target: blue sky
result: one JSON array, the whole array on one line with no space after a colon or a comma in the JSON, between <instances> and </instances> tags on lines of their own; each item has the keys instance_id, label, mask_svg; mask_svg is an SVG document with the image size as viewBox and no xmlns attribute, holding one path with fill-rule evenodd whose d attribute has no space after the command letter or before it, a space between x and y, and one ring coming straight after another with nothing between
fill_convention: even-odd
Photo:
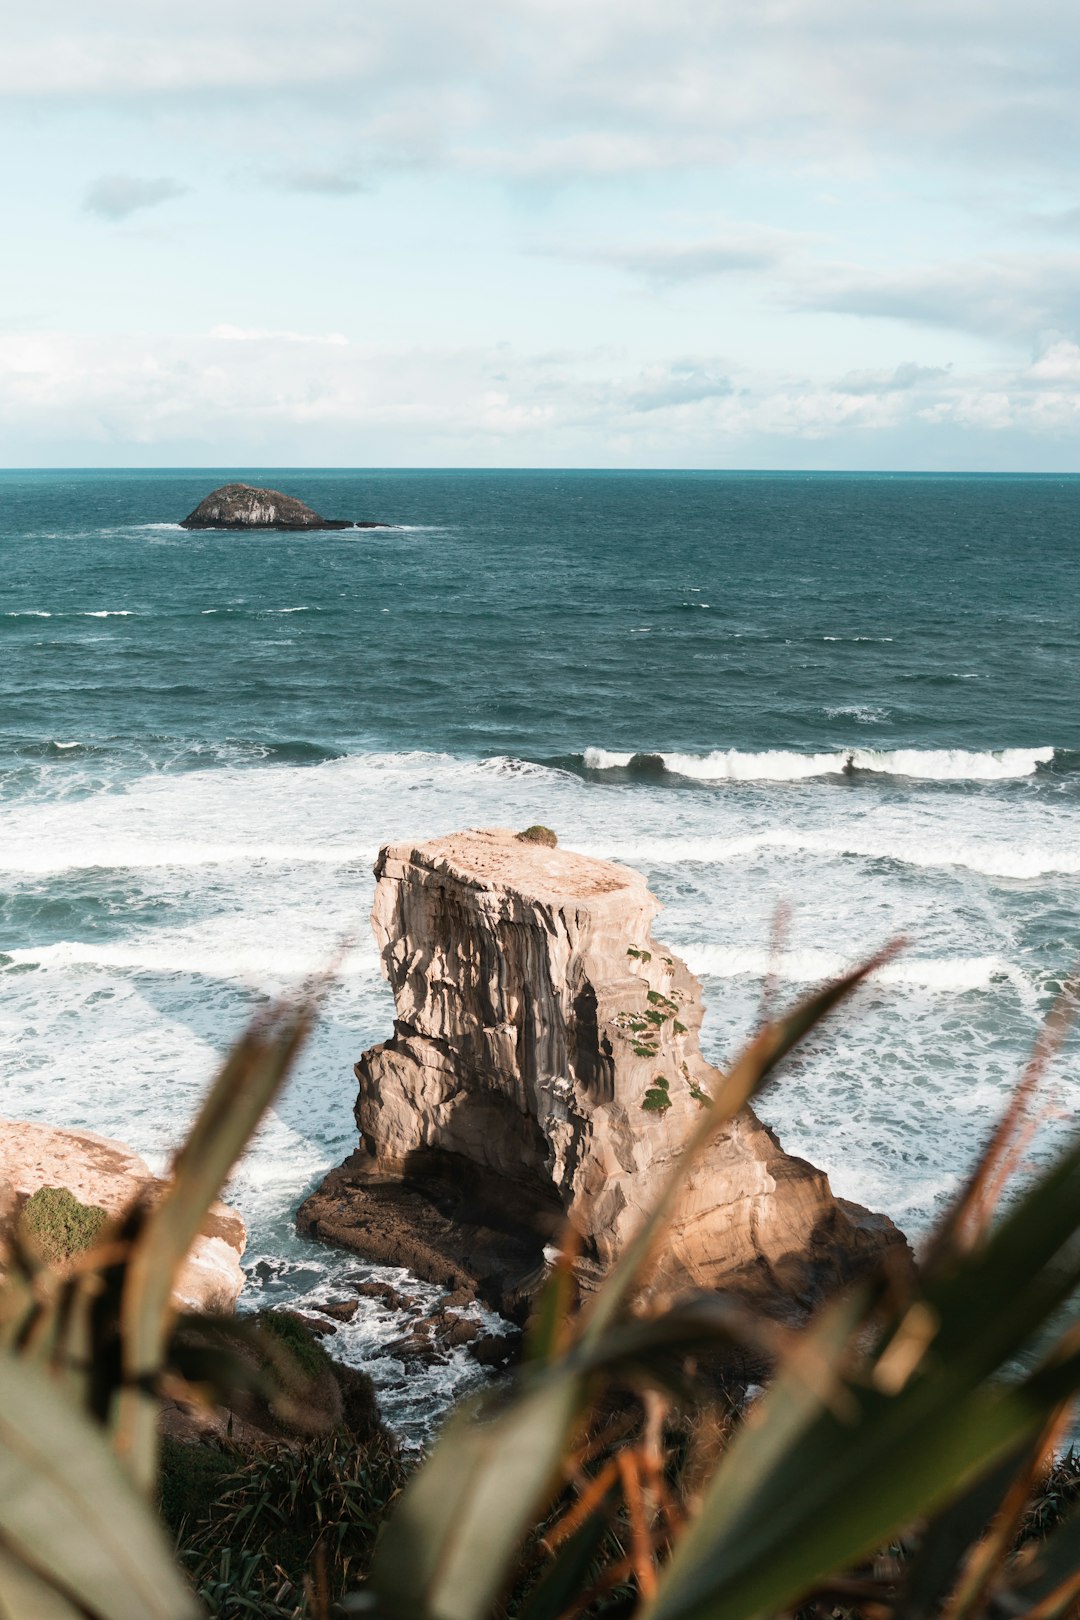
<instances>
[{"instance_id":1,"label":"blue sky","mask_svg":"<svg viewBox=\"0 0 1080 1620\"><path fill-rule=\"evenodd\" d=\"M909 0L900 8L846 0L374 0L216 0L42 0L5 25L0 122L4 245L0 260L0 457L6 465L407 465L886 468L1080 470L1080 12L1070 0Z\"/></svg>"}]
</instances>

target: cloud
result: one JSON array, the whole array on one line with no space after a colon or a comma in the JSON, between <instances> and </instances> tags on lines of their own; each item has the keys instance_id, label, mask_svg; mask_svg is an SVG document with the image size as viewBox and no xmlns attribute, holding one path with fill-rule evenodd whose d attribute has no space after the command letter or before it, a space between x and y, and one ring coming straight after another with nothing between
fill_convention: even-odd
<instances>
[{"instance_id":1,"label":"cloud","mask_svg":"<svg viewBox=\"0 0 1080 1620\"><path fill-rule=\"evenodd\" d=\"M929 387L938 384L949 375L952 367L925 366L906 361L890 371L870 371L850 372L841 377L836 385L839 392L855 395L883 394Z\"/></svg>"},{"instance_id":2,"label":"cloud","mask_svg":"<svg viewBox=\"0 0 1080 1620\"><path fill-rule=\"evenodd\" d=\"M753 226L735 226L721 237L682 243L671 241L633 246L586 248L559 251L559 256L612 266L641 277L658 286L710 279L751 271L761 271L776 266L799 238L794 233Z\"/></svg>"},{"instance_id":3,"label":"cloud","mask_svg":"<svg viewBox=\"0 0 1080 1620\"><path fill-rule=\"evenodd\" d=\"M626 395L626 402L633 411L648 412L699 404L705 401L722 398L732 393L733 385L730 376L716 373L707 367L690 363L677 363L668 368L657 368L648 374L641 384L630 388Z\"/></svg>"},{"instance_id":4,"label":"cloud","mask_svg":"<svg viewBox=\"0 0 1080 1620\"><path fill-rule=\"evenodd\" d=\"M290 330L259 328L246 328L228 324L220 324L211 329L209 338L216 342L321 345L348 346L348 339L344 334L336 332L321 334L313 334Z\"/></svg>"},{"instance_id":5,"label":"cloud","mask_svg":"<svg viewBox=\"0 0 1080 1620\"><path fill-rule=\"evenodd\" d=\"M712 6L689 0L485 0L454 8L441 0L404 0L359 7L345 0L208 0L148 6L144 0L43 0L14 19L5 32L4 93L7 98L78 102L107 98L141 102L154 117L169 118L198 101L194 117L207 130L207 112L250 121L270 145L284 130L309 144L321 128L337 145L390 166L405 161L503 174L571 178L652 172L695 165L716 169L756 156L776 163L870 174L897 154L982 176L988 161L1014 174L1038 166L1069 180L1080 135L1080 38L1060 0L911 0L903 8L868 5L865 0L731 0Z\"/></svg>"},{"instance_id":6,"label":"cloud","mask_svg":"<svg viewBox=\"0 0 1080 1620\"><path fill-rule=\"evenodd\" d=\"M0 333L0 429L28 464L52 451L61 465L77 448L90 459L152 464L305 464L667 466L934 465L1080 465L1080 347L1061 340L1025 366L980 375L917 367L919 386L896 386L906 366L885 372L875 392L864 373L862 392L838 384L680 356L643 371L600 350L530 352L514 346L388 348L288 340L270 332L189 340L85 339L64 332Z\"/></svg>"},{"instance_id":7,"label":"cloud","mask_svg":"<svg viewBox=\"0 0 1080 1620\"><path fill-rule=\"evenodd\" d=\"M184 194L189 189L170 177L142 178L125 175L110 175L99 178L86 193L83 206L88 211L110 221L122 221L137 211L156 205Z\"/></svg>"},{"instance_id":8,"label":"cloud","mask_svg":"<svg viewBox=\"0 0 1080 1620\"><path fill-rule=\"evenodd\" d=\"M270 183L283 190L304 194L334 197L351 196L371 190L370 185L350 172L331 169L284 171L270 177Z\"/></svg>"},{"instance_id":9,"label":"cloud","mask_svg":"<svg viewBox=\"0 0 1080 1620\"><path fill-rule=\"evenodd\" d=\"M991 336L1028 339L1045 330L1070 330L1080 324L1080 254L1062 255L998 254L970 260L882 270L840 265L805 266L789 285L785 299L790 308L894 319Z\"/></svg>"}]
</instances>

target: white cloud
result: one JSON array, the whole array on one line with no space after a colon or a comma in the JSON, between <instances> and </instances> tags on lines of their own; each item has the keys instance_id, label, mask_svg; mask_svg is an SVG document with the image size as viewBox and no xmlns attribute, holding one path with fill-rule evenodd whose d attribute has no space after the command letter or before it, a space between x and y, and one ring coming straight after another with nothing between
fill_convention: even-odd
<instances>
[{"instance_id":1,"label":"white cloud","mask_svg":"<svg viewBox=\"0 0 1080 1620\"><path fill-rule=\"evenodd\" d=\"M977 173L990 157L1013 171L1035 163L1069 177L1080 131L1080 100L1075 94L1080 45L1076 13L1056 0L911 0L903 8L868 5L865 0L730 0L711 6L692 0L477 0L450 7L442 0L378 0L360 7L343 0L312 0L300 10L289 0L100 1L90 8L71 0L41 0L6 27L3 91L8 98L136 98L157 109L162 99L177 104L218 99L273 128L302 126L315 109L325 126L351 132L349 147L388 163L426 161L514 174L607 175L698 164L715 167L752 152L864 172L900 139L908 149Z\"/></svg>"},{"instance_id":2,"label":"white cloud","mask_svg":"<svg viewBox=\"0 0 1080 1620\"><path fill-rule=\"evenodd\" d=\"M897 386L897 372L883 374L875 391L869 375L835 384L724 367L722 360L679 358L644 369L615 365L603 351L535 355L504 347L381 350L305 339L300 335L248 332L239 341L214 335L195 342L91 341L58 332L0 334L0 429L33 461L32 446L79 445L110 459L221 462L258 457L287 464L341 459L356 463L599 465L750 465L765 465L850 464L851 447L862 445L869 465L895 464L898 446L914 435L925 449L948 431L975 445L1010 434L1012 450L1022 458L1030 441L1073 447L1080 418L1080 351L1059 351L1076 371L1053 380L1036 364L986 378L921 367L917 386Z\"/></svg>"},{"instance_id":3,"label":"white cloud","mask_svg":"<svg viewBox=\"0 0 1080 1620\"><path fill-rule=\"evenodd\" d=\"M261 328L247 328L229 324L219 324L211 329L208 337L217 342L323 345L347 346L349 340L344 334L336 332L321 334L302 333L298 331Z\"/></svg>"},{"instance_id":4,"label":"white cloud","mask_svg":"<svg viewBox=\"0 0 1080 1620\"><path fill-rule=\"evenodd\" d=\"M104 219L112 221L121 221L138 211L182 195L189 189L170 177L147 178L115 174L101 177L90 187L84 199L84 208Z\"/></svg>"}]
</instances>

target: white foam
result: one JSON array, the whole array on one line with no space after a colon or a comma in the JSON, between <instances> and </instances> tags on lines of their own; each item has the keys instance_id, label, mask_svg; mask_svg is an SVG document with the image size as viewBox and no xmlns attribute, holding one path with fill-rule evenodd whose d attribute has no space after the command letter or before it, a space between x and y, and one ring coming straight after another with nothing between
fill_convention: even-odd
<instances>
[{"instance_id":1,"label":"white foam","mask_svg":"<svg viewBox=\"0 0 1080 1620\"><path fill-rule=\"evenodd\" d=\"M133 616L132 610L95 610L91 611L85 611L75 615L98 618Z\"/></svg>"},{"instance_id":2,"label":"white foam","mask_svg":"<svg viewBox=\"0 0 1080 1620\"><path fill-rule=\"evenodd\" d=\"M172 840L129 840L72 842L61 848L39 847L35 849L0 848L0 870L35 875L97 869L128 870L214 866L247 866L260 864L342 866L357 862L370 864L378 850L376 846L355 844L283 844L253 841L249 844L210 843L176 838Z\"/></svg>"},{"instance_id":3,"label":"white foam","mask_svg":"<svg viewBox=\"0 0 1080 1620\"><path fill-rule=\"evenodd\" d=\"M51 612L43 610L13 610L5 613L5 617L20 618L50 618L53 616Z\"/></svg>"},{"instance_id":4,"label":"white foam","mask_svg":"<svg viewBox=\"0 0 1080 1620\"><path fill-rule=\"evenodd\" d=\"M705 755L670 753L660 755L668 772L701 781L796 781L854 770L926 780L959 781L994 781L1029 776L1055 756L1053 747L1009 748L993 751L903 749L899 750L850 749L806 754L782 749L755 753L721 749ZM589 747L584 756L586 766L593 769L626 768L635 755Z\"/></svg>"},{"instance_id":5,"label":"white foam","mask_svg":"<svg viewBox=\"0 0 1080 1620\"><path fill-rule=\"evenodd\" d=\"M854 968L861 959L819 949L808 948L774 953L762 948L691 943L680 948L679 953L695 974L718 978L732 978L749 975L761 978L771 975L793 983L811 983L832 979ZM929 959L904 955L877 968L871 977L883 984L914 987L942 993L963 993L991 988L995 983L1011 982L1026 1003L1030 1001L1035 988L1018 967L997 955L963 958Z\"/></svg>"},{"instance_id":6,"label":"white foam","mask_svg":"<svg viewBox=\"0 0 1080 1620\"><path fill-rule=\"evenodd\" d=\"M377 971L378 959L373 947L353 947L336 958L329 944L320 952L313 950L301 951L288 947L270 948L234 947L227 943L216 943L212 935L208 938L134 938L115 944L87 941L64 941L0 953L0 966L31 966L41 969L98 968L122 972L141 972L159 975L195 975L255 984L300 982L326 971L333 962L335 977L370 975Z\"/></svg>"},{"instance_id":7,"label":"white foam","mask_svg":"<svg viewBox=\"0 0 1080 1620\"><path fill-rule=\"evenodd\" d=\"M660 837L582 847L582 852L608 856L629 863L679 864L683 863L726 864L774 849L817 855L885 860L928 869L954 867L967 869L994 878L1029 880L1051 875L1080 874L1080 850L1063 842L1052 847L957 839L953 840L887 831L877 834L854 823L850 828L821 831L779 828L732 837Z\"/></svg>"}]
</instances>

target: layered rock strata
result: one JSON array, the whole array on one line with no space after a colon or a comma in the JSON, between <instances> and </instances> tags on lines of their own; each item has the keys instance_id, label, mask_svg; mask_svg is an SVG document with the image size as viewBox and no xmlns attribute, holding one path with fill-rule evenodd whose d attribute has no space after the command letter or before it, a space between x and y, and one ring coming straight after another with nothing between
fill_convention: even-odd
<instances>
[{"instance_id":1,"label":"layered rock strata","mask_svg":"<svg viewBox=\"0 0 1080 1620\"><path fill-rule=\"evenodd\" d=\"M166 1184L153 1176L144 1160L123 1144L88 1131L67 1130L19 1121L0 1120L0 1245L23 1203L42 1187L63 1187L82 1203L104 1209L112 1217L138 1200L159 1197ZM246 1244L246 1229L239 1213L219 1202L213 1207L183 1266L174 1291L174 1304L182 1311L232 1312L245 1281L240 1261Z\"/></svg>"},{"instance_id":2,"label":"layered rock strata","mask_svg":"<svg viewBox=\"0 0 1080 1620\"><path fill-rule=\"evenodd\" d=\"M357 1065L360 1148L301 1208L300 1229L382 1261L402 1263L450 1287L471 1286L497 1308L518 1314L544 1271L544 1248L572 1226L580 1248L579 1271L587 1287L609 1268L641 1224L721 1076L700 1055L701 988L682 962L650 936L659 905L638 873L496 829L383 848L377 861L373 927L397 1006L393 1037L365 1053ZM782 1309L809 1305L891 1249L906 1255L904 1239L888 1220L834 1197L825 1174L785 1152L749 1107L721 1129L689 1175L650 1286L660 1291L733 1287Z\"/></svg>"}]
</instances>

